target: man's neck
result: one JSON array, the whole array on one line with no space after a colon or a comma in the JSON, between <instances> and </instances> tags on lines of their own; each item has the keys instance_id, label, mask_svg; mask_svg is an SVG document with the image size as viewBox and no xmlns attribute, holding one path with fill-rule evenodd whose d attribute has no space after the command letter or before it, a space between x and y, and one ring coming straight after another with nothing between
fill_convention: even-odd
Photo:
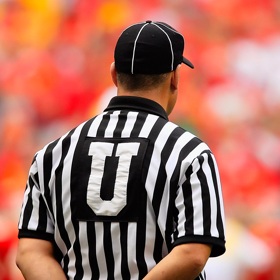
<instances>
[{"instance_id":1,"label":"man's neck","mask_svg":"<svg viewBox=\"0 0 280 280\"><path fill-rule=\"evenodd\" d=\"M166 95L161 88L157 88L152 90L138 91L133 91L133 92L122 90L119 87L118 90L117 95L120 96L132 96L146 98L154 101L161 105L164 109L165 110L167 109L168 99L165 97L167 97L167 93Z\"/></svg>"}]
</instances>

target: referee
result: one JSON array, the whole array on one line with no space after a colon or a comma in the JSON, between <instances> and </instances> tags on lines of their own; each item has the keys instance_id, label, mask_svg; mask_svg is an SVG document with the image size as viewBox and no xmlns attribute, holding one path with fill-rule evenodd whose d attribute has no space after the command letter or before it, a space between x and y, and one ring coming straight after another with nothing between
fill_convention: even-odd
<instances>
[{"instance_id":1,"label":"referee","mask_svg":"<svg viewBox=\"0 0 280 280\"><path fill-rule=\"evenodd\" d=\"M184 43L183 36L167 24L160 22L145 21L128 27L121 35L117 42L114 55L115 61L111 66L112 79L118 90L117 96L112 98L104 112L81 124L60 138L47 145L35 155L30 171L24 195L19 224L17 264L26 280L67 279L80 280L95 279L123 280L135 279L155 280L173 279L207 279L203 269L209 257L215 257L225 253L224 214L222 194L217 164L211 151L206 144L194 135L168 120L168 116L176 103L180 70L182 63L193 68L192 62L183 57Z\"/></svg>"}]
</instances>

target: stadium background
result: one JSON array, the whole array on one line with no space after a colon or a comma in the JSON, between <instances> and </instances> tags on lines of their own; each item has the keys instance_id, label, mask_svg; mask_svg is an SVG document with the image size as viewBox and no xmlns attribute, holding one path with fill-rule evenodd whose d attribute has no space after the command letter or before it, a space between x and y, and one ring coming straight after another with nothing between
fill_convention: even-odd
<instances>
[{"instance_id":1,"label":"stadium background","mask_svg":"<svg viewBox=\"0 0 280 280\"><path fill-rule=\"evenodd\" d=\"M103 109L109 97L115 92L110 79L109 68L113 58L114 44L121 31L129 24L149 19L167 22L182 32L186 39L185 55L195 64L195 70L183 68L179 100L170 118L174 121L191 130L207 142L216 155L221 173L227 219L227 253L221 258L211 260L208 265L209 280L280 280L279 263L280 259L280 72L280 0L229 0L225 1L211 0L144 0L140 1L118 0L0 0L0 280L22 280L14 263L15 247L17 240L17 221L28 170L34 153L49 141L61 135L69 129Z\"/></svg>"}]
</instances>

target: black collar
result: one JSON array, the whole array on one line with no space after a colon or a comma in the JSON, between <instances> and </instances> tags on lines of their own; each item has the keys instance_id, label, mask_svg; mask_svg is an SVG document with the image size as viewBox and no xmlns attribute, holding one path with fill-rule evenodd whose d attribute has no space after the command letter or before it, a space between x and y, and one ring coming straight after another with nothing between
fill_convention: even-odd
<instances>
[{"instance_id":1,"label":"black collar","mask_svg":"<svg viewBox=\"0 0 280 280\"><path fill-rule=\"evenodd\" d=\"M114 96L110 101L108 107L103 111L118 110L125 110L125 109L133 111L142 111L153 114L157 115L167 120L168 120L168 118L167 114L161 105L152 100L140 97L128 96Z\"/></svg>"}]
</instances>

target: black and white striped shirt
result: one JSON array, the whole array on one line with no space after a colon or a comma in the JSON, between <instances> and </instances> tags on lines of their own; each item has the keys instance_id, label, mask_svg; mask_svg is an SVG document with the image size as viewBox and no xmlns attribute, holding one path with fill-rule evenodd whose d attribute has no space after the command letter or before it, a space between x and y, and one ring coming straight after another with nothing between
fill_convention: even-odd
<instances>
[{"instance_id":1,"label":"black and white striped shirt","mask_svg":"<svg viewBox=\"0 0 280 280\"><path fill-rule=\"evenodd\" d=\"M57 248L57 257L68 279L142 279L175 245L192 242L212 244L213 248L210 256L217 256L223 254L225 250L224 223L224 213L221 187L217 165L214 157L207 145L195 136L169 121L163 108L155 102L143 98L122 96L113 98L104 112L78 126L57 140L47 145L35 155L30 171L24 197L19 223L19 238L23 237L38 238L53 241ZM196 279L205 279L204 272Z\"/></svg>"}]
</instances>

